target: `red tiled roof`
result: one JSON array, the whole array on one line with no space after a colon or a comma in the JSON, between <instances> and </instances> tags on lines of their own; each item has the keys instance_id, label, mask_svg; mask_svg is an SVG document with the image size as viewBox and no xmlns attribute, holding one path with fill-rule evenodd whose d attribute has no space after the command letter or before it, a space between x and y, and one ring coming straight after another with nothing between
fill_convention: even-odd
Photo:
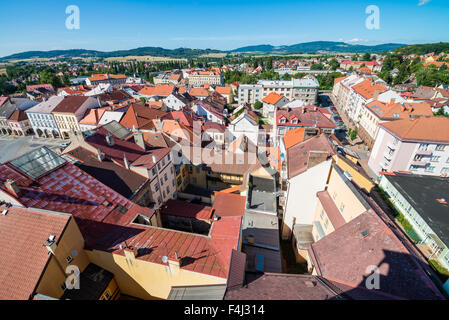
<instances>
[{"instance_id":1,"label":"red tiled roof","mask_svg":"<svg viewBox=\"0 0 449 320\"><path fill-rule=\"evenodd\" d=\"M131 140L121 140L113 136L114 141L114 145L109 146L106 141L107 130L102 127L96 129L96 134L89 136L85 140L89 145L96 149L100 149L105 155L115 162L123 166L124 166L124 155L132 165L152 168L155 164L152 157L154 154L156 157L156 163L171 150L168 148L156 148L149 146L147 150L145 150Z\"/></svg>"},{"instance_id":2,"label":"red tiled roof","mask_svg":"<svg viewBox=\"0 0 449 320\"><path fill-rule=\"evenodd\" d=\"M91 77L87 78L91 81L103 81L108 79L108 75L109 77L109 79L126 79L126 75L120 74L116 75L112 74L105 73L107 74L93 74Z\"/></svg>"},{"instance_id":3,"label":"red tiled roof","mask_svg":"<svg viewBox=\"0 0 449 320\"><path fill-rule=\"evenodd\" d=\"M172 111L167 114L166 119L169 119L176 120L180 123L184 125L189 127L193 127L193 124L195 120L199 120L199 118L196 114L192 113L189 113L184 110L178 110L176 111Z\"/></svg>"},{"instance_id":4,"label":"red tiled roof","mask_svg":"<svg viewBox=\"0 0 449 320\"><path fill-rule=\"evenodd\" d=\"M365 64L367 66L380 66L380 64L376 61L356 61L346 60L341 63L341 64L346 65L360 65Z\"/></svg>"},{"instance_id":5,"label":"red tiled roof","mask_svg":"<svg viewBox=\"0 0 449 320\"><path fill-rule=\"evenodd\" d=\"M0 96L0 106L4 105L2 104L4 103L10 98L6 96Z\"/></svg>"},{"instance_id":6,"label":"red tiled roof","mask_svg":"<svg viewBox=\"0 0 449 320\"><path fill-rule=\"evenodd\" d=\"M331 198L331 197L328 192L329 191L321 191L317 193L317 196L321 203L323 208L332 224L335 230L336 229L344 225L346 222L341 214L339 210Z\"/></svg>"},{"instance_id":7,"label":"red tiled roof","mask_svg":"<svg viewBox=\"0 0 449 320\"><path fill-rule=\"evenodd\" d=\"M210 92L205 88L191 88L189 92L189 95L195 97L206 97L210 95Z\"/></svg>"},{"instance_id":8,"label":"red tiled roof","mask_svg":"<svg viewBox=\"0 0 449 320\"><path fill-rule=\"evenodd\" d=\"M186 202L187 201L173 200L171 199L162 205L161 210L161 214L164 215L184 217L189 218L201 220L211 220L212 212L212 208L210 207L198 204Z\"/></svg>"},{"instance_id":9,"label":"red tiled roof","mask_svg":"<svg viewBox=\"0 0 449 320\"><path fill-rule=\"evenodd\" d=\"M293 146L303 141L304 140L305 132L305 128L296 128L292 130L289 130L283 137L285 148L288 149Z\"/></svg>"},{"instance_id":10,"label":"red tiled roof","mask_svg":"<svg viewBox=\"0 0 449 320\"><path fill-rule=\"evenodd\" d=\"M39 84L35 85L27 85L26 87L26 91L32 91L38 89L43 88L50 91L54 91L54 89L52 85L50 84Z\"/></svg>"},{"instance_id":11,"label":"red tiled roof","mask_svg":"<svg viewBox=\"0 0 449 320\"><path fill-rule=\"evenodd\" d=\"M321 112L320 108L312 105L290 109L278 109L276 112L276 119L278 127L284 126L295 127L313 127L316 125L317 128L336 128L336 125L325 115ZM284 118L286 122L281 124L280 120L282 118ZM297 120L296 124L292 123L293 118Z\"/></svg>"},{"instance_id":12,"label":"red tiled roof","mask_svg":"<svg viewBox=\"0 0 449 320\"><path fill-rule=\"evenodd\" d=\"M152 217L153 211L135 204L123 197L70 163L66 163L53 171L41 177L35 183L29 178L15 170L8 164L0 164L0 189L8 178L17 182L21 190L20 201L26 206L30 206L74 214L86 243L86 247L121 255L125 252L119 247L125 240L129 247L146 250L139 250L137 259L160 264L164 264L161 258L165 256L173 257L176 252L181 261L181 268L194 272L202 273L226 279L228 275L232 249L238 249L242 221L242 217L225 217L213 222L208 236L187 233L155 227L140 225L132 223L138 214ZM124 213L120 212L116 207L117 203L128 210Z\"/></svg>"},{"instance_id":13,"label":"red tiled roof","mask_svg":"<svg viewBox=\"0 0 449 320\"><path fill-rule=\"evenodd\" d=\"M8 179L14 180L19 185L21 192L19 200L25 206L73 214L87 243L98 248L97 240L105 236L96 226L103 223L115 226L109 228L109 232L116 232L109 235L117 239L126 229L121 230L117 225L122 226L129 225L138 213L150 216L154 213L151 209L142 207L133 203L72 164L67 163L41 177L35 182L30 178L12 168L9 164L0 165L1 174L0 178L1 186ZM118 211L115 205L120 205L128 210L125 214Z\"/></svg>"},{"instance_id":14,"label":"red tiled roof","mask_svg":"<svg viewBox=\"0 0 449 320\"><path fill-rule=\"evenodd\" d=\"M152 108L150 108L140 104L131 104L125 113L120 121L120 124L130 129L142 129L146 126L150 124L155 119L164 117L168 113Z\"/></svg>"},{"instance_id":15,"label":"red tiled roof","mask_svg":"<svg viewBox=\"0 0 449 320\"><path fill-rule=\"evenodd\" d=\"M352 87L354 91L362 96L366 99L372 99L376 91L380 94L381 93L388 90L385 86L373 83L372 81L368 79L361 82L361 83L357 84Z\"/></svg>"},{"instance_id":16,"label":"red tiled roof","mask_svg":"<svg viewBox=\"0 0 449 320\"><path fill-rule=\"evenodd\" d=\"M379 125L403 140L444 142L445 143L449 142L449 118L443 117L421 117L417 118L411 118L382 123Z\"/></svg>"},{"instance_id":17,"label":"red tiled roof","mask_svg":"<svg viewBox=\"0 0 449 320\"><path fill-rule=\"evenodd\" d=\"M218 192L214 192L215 198L212 208L214 210L214 214L218 215L219 217L232 216L238 216L242 217L244 213L246 204L246 197L237 194Z\"/></svg>"},{"instance_id":18,"label":"red tiled roof","mask_svg":"<svg viewBox=\"0 0 449 320\"><path fill-rule=\"evenodd\" d=\"M128 245L137 248L152 248L138 257L138 259L159 264L163 264L162 257L167 256L173 259L176 254L180 260L180 265L182 269L218 277L226 279L228 275L232 249L237 250L239 245L239 241L242 219L241 217L224 217L219 220L213 222L208 236L199 235L195 234L154 227L139 227L137 232L133 235L125 238ZM119 250L119 243L117 243L109 249L118 254L124 255L123 250Z\"/></svg>"},{"instance_id":19,"label":"red tiled roof","mask_svg":"<svg viewBox=\"0 0 449 320\"><path fill-rule=\"evenodd\" d=\"M0 211L8 209L6 216L0 215L0 300L28 300L33 292L45 269L47 263L51 256L48 252L47 248L43 245L50 235L55 235L58 242L63 232L71 217L68 215L57 214L29 209L14 207L7 208L0 205Z\"/></svg>"},{"instance_id":20,"label":"red tiled roof","mask_svg":"<svg viewBox=\"0 0 449 320\"><path fill-rule=\"evenodd\" d=\"M379 217L374 211L370 209L310 246L309 251L317 271L318 275L354 288L365 287L365 279L373 270L367 271L368 266L377 266L380 278L380 287L377 291L389 296L393 299L410 299L414 300L429 299L442 299L442 295L420 265L393 232Z\"/></svg>"},{"instance_id":21,"label":"red tiled roof","mask_svg":"<svg viewBox=\"0 0 449 320\"><path fill-rule=\"evenodd\" d=\"M79 121L80 124L93 125L97 125L105 111L111 110L111 107L103 107L105 108L90 109L87 113L82 120Z\"/></svg>"},{"instance_id":22,"label":"red tiled roof","mask_svg":"<svg viewBox=\"0 0 449 320\"><path fill-rule=\"evenodd\" d=\"M82 96L66 96L53 110L52 112L69 113L75 113L88 99L92 99L93 98Z\"/></svg>"},{"instance_id":23,"label":"red tiled roof","mask_svg":"<svg viewBox=\"0 0 449 320\"><path fill-rule=\"evenodd\" d=\"M284 96L280 94L278 94L274 92L270 92L262 101L266 103L274 105L281 100Z\"/></svg>"},{"instance_id":24,"label":"red tiled roof","mask_svg":"<svg viewBox=\"0 0 449 320\"><path fill-rule=\"evenodd\" d=\"M203 125L203 130L205 131L209 131L209 129L212 133L214 130L223 133L226 131L226 126L215 122L209 121L210 122L205 122Z\"/></svg>"},{"instance_id":25,"label":"red tiled roof","mask_svg":"<svg viewBox=\"0 0 449 320\"><path fill-rule=\"evenodd\" d=\"M15 110L8 119L8 121L19 122L23 121L28 120L28 118L25 112L21 110Z\"/></svg>"},{"instance_id":26,"label":"red tiled roof","mask_svg":"<svg viewBox=\"0 0 449 320\"><path fill-rule=\"evenodd\" d=\"M155 96L168 96L174 91L175 87L174 85L164 84L158 84L155 86L148 86L140 90L138 93L142 95Z\"/></svg>"},{"instance_id":27,"label":"red tiled roof","mask_svg":"<svg viewBox=\"0 0 449 320\"><path fill-rule=\"evenodd\" d=\"M308 167L309 163L309 157L312 152L322 152L326 153L331 157L334 153L332 146L327 136L324 133L317 136L311 138L295 145L291 147L287 150L287 161L288 177L291 178L296 176L306 171Z\"/></svg>"},{"instance_id":28,"label":"red tiled roof","mask_svg":"<svg viewBox=\"0 0 449 320\"><path fill-rule=\"evenodd\" d=\"M232 93L232 88L229 86L217 86L216 88L215 86L215 91L219 93L219 94L223 94L228 95Z\"/></svg>"},{"instance_id":29,"label":"red tiled roof","mask_svg":"<svg viewBox=\"0 0 449 320\"><path fill-rule=\"evenodd\" d=\"M417 102L411 103L407 102L403 103L385 103L376 100L366 105L366 108L370 111L375 115L381 119L403 119L412 117L425 116L434 116L430 105L426 102Z\"/></svg>"}]
</instances>

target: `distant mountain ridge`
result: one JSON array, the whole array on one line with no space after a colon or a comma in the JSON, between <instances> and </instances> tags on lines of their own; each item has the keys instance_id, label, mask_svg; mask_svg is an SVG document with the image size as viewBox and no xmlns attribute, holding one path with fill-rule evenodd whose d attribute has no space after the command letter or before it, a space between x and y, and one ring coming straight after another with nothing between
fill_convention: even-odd
<instances>
[{"instance_id":1,"label":"distant mountain ridge","mask_svg":"<svg viewBox=\"0 0 449 320\"><path fill-rule=\"evenodd\" d=\"M119 50L108 52L92 50L80 49L57 50L47 51L30 51L14 54L0 58L0 61L37 58L52 58L63 57L67 58L78 57L96 57L103 58L129 56L151 56L177 58L187 58L204 54L215 53L219 53L222 51L209 49L192 49L188 48L166 49L159 47L143 47L139 48L126 50Z\"/></svg>"},{"instance_id":2,"label":"distant mountain ridge","mask_svg":"<svg viewBox=\"0 0 449 320\"><path fill-rule=\"evenodd\" d=\"M119 50L108 52L93 50L78 49L43 51L31 51L13 54L0 59L0 61L37 58L52 58L63 57L67 58L78 57L97 57L101 58L131 56L152 56L176 58L184 58L195 57L206 54L215 53L242 53L249 52L272 53L288 54L301 53L364 53L379 53L393 50L408 45L391 43L377 45L373 46L359 45L354 45L343 42L319 41L288 45L276 46L264 44L264 45L247 46L228 51L208 49L192 49L188 48L166 49L159 47L144 47L127 50Z\"/></svg>"},{"instance_id":3,"label":"distant mountain ridge","mask_svg":"<svg viewBox=\"0 0 449 320\"><path fill-rule=\"evenodd\" d=\"M248 46L232 50L232 52L252 52L275 53L319 53L323 52L344 53L376 53L387 52L407 45L404 44L389 43L371 46L363 45L354 45L343 42L319 41L302 43L286 46L259 45L253 46Z\"/></svg>"}]
</instances>

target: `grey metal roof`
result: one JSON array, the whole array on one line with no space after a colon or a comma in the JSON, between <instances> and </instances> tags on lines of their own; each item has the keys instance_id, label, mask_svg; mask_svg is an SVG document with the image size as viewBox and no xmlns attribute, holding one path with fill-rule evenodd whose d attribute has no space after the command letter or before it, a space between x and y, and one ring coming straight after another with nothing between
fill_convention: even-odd
<instances>
[{"instance_id":1,"label":"grey metal roof","mask_svg":"<svg viewBox=\"0 0 449 320\"><path fill-rule=\"evenodd\" d=\"M121 140L122 140L129 136L131 132L130 131L130 130L118 123L118 122L114 120L110 122L102 126L102 127L108 131L117 138Z\"/></svg>"},{"instance_id":2,"label":"grey metal roof","mask_svg":"<svg viewBox=\"0 0 449 320\"><path fill-rule=\"evenodd\" d=\"M180 286L172 287L169 295L167 300L223 300L226 289L226 284L220 284L218 285L191 286Z\"/></svg>"},{"instance_id":3,"label":"grey metal roof","mask_svg":"<svg viewBox=\"0 0 449 320\"><path fill-rule=\"evenodd\" d=\"M37 104L37 102L35 102L29 99L25 98L10 98L1 106L0 111L0 117L8 119L14 111L19 110L25 110Z\"/></svg>"},{"instance_id":4,"label":"grey metal roof","mask_svg":"<svg viewBox=\"0 0 449 320\"><path fill-rule=\"evenodd\" d=\"M278 217L274 215L250 212L251 211L246 211L244 215L243 232L243 243L266 248L274 250L279 250L280 246L279 233L279 224ZM251 242L253 237L254 241L252 244Z\"/></svg>"},{"instance_id":5,"label":"grey metal roof","mask_svg":"<svg viewBox=\"0 0 449 320\"><path fill-rule=\"evenodd\" d=\"M449 247L449 206L438 202L437 199L444 199L449 202L449 179L445 178L425 175L420 175L397 173L394 175L382 176L392 184L405 199L418 213L428 226L432 229L445 245Z\"/></svg>"}]
</instances>

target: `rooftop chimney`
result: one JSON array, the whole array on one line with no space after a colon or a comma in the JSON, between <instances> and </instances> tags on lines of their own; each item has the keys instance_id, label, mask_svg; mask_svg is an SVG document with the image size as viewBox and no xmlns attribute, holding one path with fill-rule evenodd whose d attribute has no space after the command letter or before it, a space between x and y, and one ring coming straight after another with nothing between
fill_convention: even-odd
<instances>
[{"instance_id":1,"label":"rooftop chimney","mask_svg":"<svg viewBox=\"0 0 449 320\"><path fill-rule=\"evenodd\" d=\"M126 156L126 154L124 154L123 161L124 159L124 164L125 168L129 170L130 169L130 165L129 161Z\"/></svg>"},{"instance_id":2,"label":"rooftop chimney","mask_svg":"<svg viewBox=\"0 0 449 320\"><path fill-rule=\"evenodd\" d=\"M137 256L138 251L137 248L131 247L132 246L128 247L128 246L124 248L124 250L125 256L128 261L134 261Z\"/></svg>"},{"instance_id":3,"label":"rooftop chimney","mask_svg":"<svg viewBox=\"0 0 449 320\"><path fill-rule=\"evenodd\" d=\"M7 190L15 196L18 197L20 196L21 192L19 187L15 181L8 178L4 184Z\"/></svg>"},{"instance_id":4,"label":"rooftop chimney","mask_svg":"<svg viewBox=\"0 0 449 320\"><path fill-rule=\"evenodd\" d=\"M114 144L114 139L111 133L108 132L106 135L106 139L105 137L107 143L109 146L113 146Z\"/></svg>"},{"instance_id":5,"label":"rooftop chimney","mask_svg":"<svg viewBox=\"0 0 449 320\"><path fill-rule=\"evenodd\" d=\"M170 271L173 274L178 273L180 269L180 259L177 254L176 251L174 257L168 257L168 263Z\"/></svg>"},{"instance_id":6,"label":"rooftop chimney","mask_svg":"<svg viewBox=\"0 0 449 320\"><path fill-rule=\"evenodd\" d=\"M50 235L49 237L44 244L50 253L54 255L55 254L56 246L57 248L56 241L56 235Z\"/></svg>"},{"instance_id":7,"label":"rooftop chimney","mask_svg":"<svg viewBox=\"0 0 449 320\"><path fill-rule=\"evenodd\" d=\"M157 161L155 160L157 160L155 155L152 155L152 160L155 165Z\"/></svg>"},{"instance_id":8,"label":"rooftop chimney","mask_svg":"<svg viewBox=\"0 0 449 320\"><path fill-rule=\"evenodd\" d=\"M97 148L97 157L100 162L103 161L104 157L104 155L101 151L100 148Z\"/></svg>"}]
</instances>

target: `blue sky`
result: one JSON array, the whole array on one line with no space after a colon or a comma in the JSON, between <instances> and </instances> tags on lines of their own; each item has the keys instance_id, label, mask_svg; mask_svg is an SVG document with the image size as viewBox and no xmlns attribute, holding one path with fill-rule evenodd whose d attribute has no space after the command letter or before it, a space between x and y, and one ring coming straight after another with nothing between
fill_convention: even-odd
<instances>
[{"instance_id":1,"label":"blue sky","mask_svg":"<svg viewBox=\"0 0 449 320\"><path fill-rule=\"evenodd\" d=\"M248 45L263 44L281 45L320 40L367 44L374 44L390 42L401 43L420 43L449 41L449 0L373 0L367 1L341 0L337 1L293 0L219 0L162 0L130 0L126 1L110 0L69 0L36 1L32 0L0 0L0 56L24 51L80 48L108 51L146 46L159 46L171 49L181 47L222 49L226 50ZM365 26L365 21L368 16L365 12L366 6L376 4L380 10L380 30L368 30ZM67 15L65 11L68 5L77 5L80 10L80 30L68 30L65 26Z\"/></svg>"}]
</instances>

